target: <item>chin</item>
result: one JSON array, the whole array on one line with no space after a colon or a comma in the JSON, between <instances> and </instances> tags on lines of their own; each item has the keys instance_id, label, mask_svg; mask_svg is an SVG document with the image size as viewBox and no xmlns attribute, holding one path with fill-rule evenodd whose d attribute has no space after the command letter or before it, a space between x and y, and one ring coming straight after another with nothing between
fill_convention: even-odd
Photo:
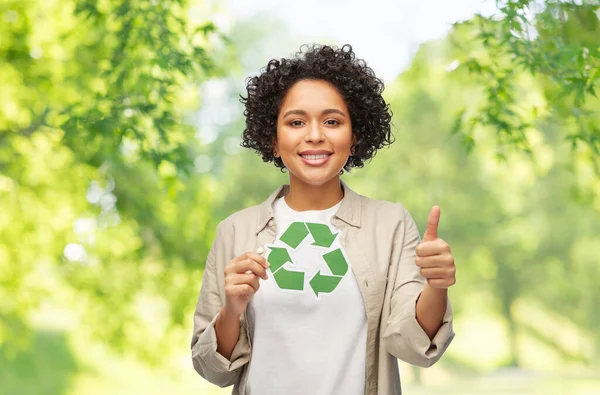
<instances>
[{"instance_id":1,"label":"chin","mask_svg":"<svg viewBox=\"0 0 600 395\"><path fill-rule=\"evenodd\" d=\"M301 159L295 160L298 158L290 158L289 163L287 160L283 163L288 162L291 166L286 166L291 176L305 184L315 186L323 185L329 182L333 179L339 178L340 172L346 162L340 163L338 155L334 155L329 162L321 166L312 166L305 164Z\"/></svg>"},{"instance_id":2,"label":"chin","mask_svg":"<svg viewBox=\"0 0 600 395\"><path fill-rule=\"evenodd\" d=\"M297 179L308 185L318 186L323 185L329 182L339 176L339 171L331 173L329 172L325 173L321 171L311 172L297 172L290 171L290 175L293 175Z\"/></svg>"}]
</instances>

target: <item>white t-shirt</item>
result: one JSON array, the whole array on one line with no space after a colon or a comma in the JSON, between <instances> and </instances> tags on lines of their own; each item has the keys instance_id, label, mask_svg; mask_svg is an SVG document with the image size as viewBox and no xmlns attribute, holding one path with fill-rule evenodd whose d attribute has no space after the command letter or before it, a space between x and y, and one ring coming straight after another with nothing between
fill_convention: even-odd
<instances>
[{"instance_id":1,"label":"white t-shirt","mask_svg":"<svg viewBox=\"0 0 600 395\"><path fill-rule=\"evenodd\" d=\"M341 232L331 224L331 218L337 211L341 202L327 210L293 211L282 196L272 204L278 232L274 244L266 246L269 261L268 280L262 280L258 291L253 297L247 308L252 346L252 353L249 369L247 393L253 395L305 395L309 394L328 395L338 394L351 395L364 395L367 327L366 313L360 290L347 257L340 243Z\"/></svg>"}]
</instances>

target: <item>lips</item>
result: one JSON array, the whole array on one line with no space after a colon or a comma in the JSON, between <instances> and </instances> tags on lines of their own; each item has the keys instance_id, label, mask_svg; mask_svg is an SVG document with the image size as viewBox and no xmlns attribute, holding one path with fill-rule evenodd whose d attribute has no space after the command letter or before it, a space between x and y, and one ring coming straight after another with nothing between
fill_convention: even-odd
<instances>
[{"instance_id":1,"label":"lips","mask_svg":"<svg viewBox=\"0 0 600 395\"><path fill-rule=\"evenodd\" d=\"M331 155L332 153L332 152L325 150L306 150L299 153L301 155Z\"/></svg>"},{"instance_id":2,"label":"lips","mask_svg":"<svg viewBox=\"0 0 600 395\"><path fill-rule=\"evenodd\" d=\"M300 156L303 157L303 158L312 160L328 158L327 157L331 155L329 154L325 154L311 155L307 155L305 154Z\"/></svg>"},{"instance_id":3,"label":"lips","mask_svg":"<svg viewBox=\"0 0 600 395\"><path fill-rule=\"evenodd\" d=\"M299 155L305 164L312 166L320 166L324 164L329 160L332 155L332 153L325 151L304 151Z\"/></svg>"}]
</instances>

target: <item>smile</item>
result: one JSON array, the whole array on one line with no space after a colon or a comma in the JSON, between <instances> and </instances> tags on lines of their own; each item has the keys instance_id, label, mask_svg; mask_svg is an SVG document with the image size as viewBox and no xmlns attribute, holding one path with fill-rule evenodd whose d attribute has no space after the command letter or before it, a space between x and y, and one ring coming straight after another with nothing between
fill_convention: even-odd
<instances>
[{"instance_id":1,"label":"smile","mask_svg":"<svg viewBox=\"0 0 600 395\"><path fill-rule=\"evenodd\" d=\"M312 166L318 166L322 165L327 162L332 155L330 152L329 154L307 155L300 155L300 156L304 162L305 163Z\"/></svg>"},{"instance_id":2,"label":"smile","mask_svg":"<svg viewBox=\"0 0 600 395\"><path fill-rule=\"evenodd\" d=\"M303 158L311 160L320 159L326 158L327 157L331 155L332 154L320 154L318 155L301 155Z\"/></svg>"}]
</instances>

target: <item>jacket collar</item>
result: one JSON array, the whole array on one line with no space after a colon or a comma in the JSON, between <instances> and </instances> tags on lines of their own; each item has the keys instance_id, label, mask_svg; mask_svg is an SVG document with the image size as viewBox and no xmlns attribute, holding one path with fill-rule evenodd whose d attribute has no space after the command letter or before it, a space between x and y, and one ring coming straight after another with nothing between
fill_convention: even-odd
<instances>
[{"instance_id":1,"label":"jacket collar","mask_svg":"<svg viewBox=\"0 0 600 395\"><path fill-rule=\"evenodd\" d=\"M361 226L361 202L360 195L353 191L344 181L340 180L344 195L340 206L335 216L352 226L359 227ZM271 194L266 200L259 205L257 226L256 233L258 233L267 226L268 223L274 216L272 205L277 198L287 195L289 191L290 185L288 184L283 184L274 191Z\"/></svg>"}]
</instances>

